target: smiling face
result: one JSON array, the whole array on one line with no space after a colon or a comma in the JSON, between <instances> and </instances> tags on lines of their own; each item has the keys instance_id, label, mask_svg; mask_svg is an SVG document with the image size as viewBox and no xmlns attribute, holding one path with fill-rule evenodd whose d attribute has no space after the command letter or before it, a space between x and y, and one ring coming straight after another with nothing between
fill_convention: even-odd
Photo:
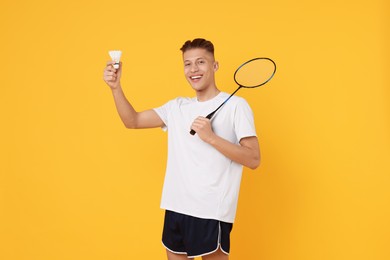
<instances>
[{"instance_id":1,"label":"smiling face","mask_svg":"<svg viewBox=\"0 0 390 260\"><path fill-rule=\"evenodd\" d=\"M205 49L199 48L196 48L187 50L183 54L184 70L185 76L187 80L196 92L206 92L209 90L213 90L216 88L215 81L215 73L218 69L218 62L214 61L214 55Z\"/></svg>"}]
</instances>

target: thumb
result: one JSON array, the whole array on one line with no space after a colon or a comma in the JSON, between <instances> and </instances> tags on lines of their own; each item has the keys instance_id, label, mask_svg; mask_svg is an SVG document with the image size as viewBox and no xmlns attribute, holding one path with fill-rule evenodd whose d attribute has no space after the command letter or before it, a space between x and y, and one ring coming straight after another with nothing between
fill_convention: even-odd
<instances>
[{"instance_id":1,"label":"thumb","mask_svg":"<svg viewBox=\"0 0 390 260\"><path fill-rule=\"evenodd\" d=\"M122 70L122 63L120 60L119 64L119 68L117 69L117 73L121 74Z\"/></svg>"}]
</instances>

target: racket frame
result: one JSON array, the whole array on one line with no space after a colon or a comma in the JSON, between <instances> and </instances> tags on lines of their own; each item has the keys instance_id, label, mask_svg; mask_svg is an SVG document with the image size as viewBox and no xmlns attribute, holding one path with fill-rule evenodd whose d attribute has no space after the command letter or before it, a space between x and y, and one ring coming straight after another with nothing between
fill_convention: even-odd
<instances>
[{"instance_id":1,"label":"racket frame","mask_svg":"<svg viewBox=\"0 0 390 260\"><path fill-rule=\"evenodd\" d=\"M271 80L275 74L276 70L276 64L272 59L264 57L257 57L259 58L254 58L245 62L239 66L236 70L234 74L234 80L239 87L219 106L212 112L205 117L210 120L218 110L240 89L243 88L254 88L259 87L265 84ZM268 60L272 62L274 66L274 70L270 77L264 82L258 85L252 86L245 86L240 84L236 79L236 75L237 73L241 68L249 63L260 59L264 59ZM195 132L192 128L190 132L191 135L195 135L196 131Z\"/></svg>"}]
</instances>

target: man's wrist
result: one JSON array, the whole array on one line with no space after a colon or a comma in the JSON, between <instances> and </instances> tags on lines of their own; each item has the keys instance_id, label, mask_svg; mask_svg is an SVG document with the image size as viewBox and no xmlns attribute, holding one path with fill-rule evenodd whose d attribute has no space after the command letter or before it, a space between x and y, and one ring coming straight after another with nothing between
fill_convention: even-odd
<instances>
[{"instance_id":1,"label":"man's wrist","mask_svg":"<svg viewBox=\"0 0 390 260\"><path fill-rule=\"evenodd\" d=\"M118 93L122 91L121 85L119 84L118 86L111 88L113 94L114 94Z\"/></svg>"},{"instance_id":2,"label":"man's wrist","mask_svg":"<svg viewBox=\"0 0 390 260\"><path fill-rule=\"evenodd\" d=\"M214 132L213 134L208 137L210 138L207 138L207 143L213 146L216 144L218 137Z\"/></svg>"}]
</instances>

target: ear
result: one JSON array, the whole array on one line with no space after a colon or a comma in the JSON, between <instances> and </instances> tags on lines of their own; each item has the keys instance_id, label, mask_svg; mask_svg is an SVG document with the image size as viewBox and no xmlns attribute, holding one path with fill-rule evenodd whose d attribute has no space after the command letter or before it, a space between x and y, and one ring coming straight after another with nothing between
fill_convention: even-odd
<instances>
[{"instance_id":1,"label":"ear","mask_svg":"<svg viewBox=\"0 0 390 260\"><path fill-rule=\"evenodd\" d=\"M219 62L217 61L215 61L213 67L215 73L219 68Z\"/></svg>"}]
</instances>

